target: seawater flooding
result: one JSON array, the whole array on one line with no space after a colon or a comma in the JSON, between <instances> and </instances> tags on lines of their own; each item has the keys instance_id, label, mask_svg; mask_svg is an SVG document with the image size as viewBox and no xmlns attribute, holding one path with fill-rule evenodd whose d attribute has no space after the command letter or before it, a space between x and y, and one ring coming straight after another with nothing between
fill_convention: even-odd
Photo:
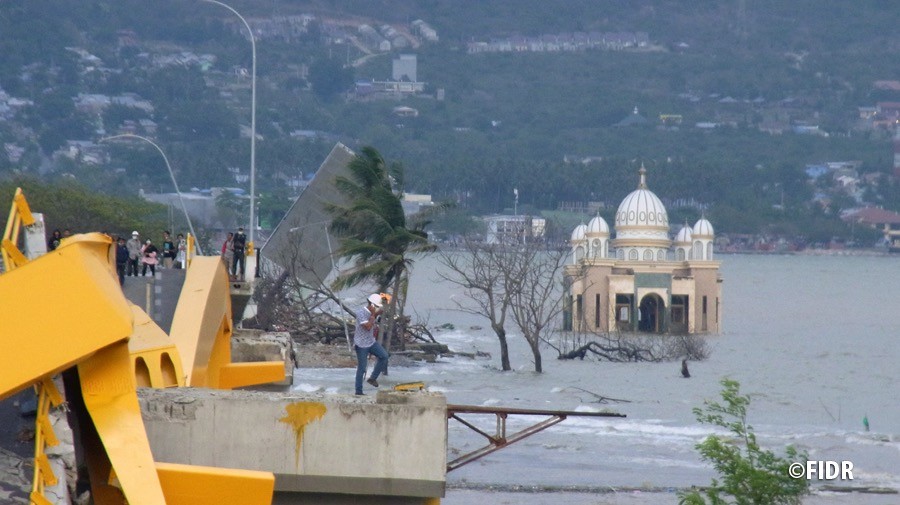
<instances>
[{"instance_id":1,"label":"seawater flooding","mask_svg":"<svg viewBox=\"0 0 900 505\"><path fill-rule=\"evenodd\" d=\"M415 264L408 312L436 327L450 322L455 328L435 333L436 338L458 352L491 352L492 358L443 358L440 363L409 367L393 367L387 383L423 380L429 389L447 395L448 403L562 410L614 410L628 415L625 419L571 417L559 424L448 474L447 504L462 504L488 499L495 503L628 504L676 503L675 490L708 483L715 472L698 457L694 445L711 433L711 428L697 423L691 410L707 399L718 400L723 376L740 381L742 393L750 395L749 419L762 445L779 453L787 443L808 451L811 459L853 462L853 481L814 481L814 490L823 484L900 489L900 341L900 320L897 309L900 298L900 257L864 256L760 256L720 255L724 280L724 334L708 338L713 352L707 361L690 363L691 379L680 378L680 363L610 363L593 360L559 361L553 348L544 348L544 374L534 374L529 348L509 324L512 372L500 372L498 345L485 320L454 310L462 290L437 280L438 261L424 258ZM345 369L297 369L294 387L352 393L353 371ZM898 503L900 495L818 493L804 503ZM450 459L483 445L483 439L452 420L449 425ZM512 417L508 423L510 433L540 419ZM582 389L631 402L600 404ZM485 416L482 430L494 432L494 416ZM871 431L864 430L863 417L869 420ZM517 485L537 492L516 492Z\"/></svg>"}]
</instances>

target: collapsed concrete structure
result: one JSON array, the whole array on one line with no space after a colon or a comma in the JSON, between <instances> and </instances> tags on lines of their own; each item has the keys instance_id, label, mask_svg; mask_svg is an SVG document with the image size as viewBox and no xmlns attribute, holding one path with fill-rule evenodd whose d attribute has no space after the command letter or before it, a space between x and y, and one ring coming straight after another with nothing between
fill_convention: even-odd
<instances>
[{"instance_id":1,"label":"collapsed concrete structure","mask_svg":"<svg viewBox=\"0 0 900 505\"><path fill-rule=\"evenodd\" d=\"M272 472L275 476L274 504L437 504L445 492L447 440L447 404L442 394L424 392L380 391L375 398L344 395L237 391L179 388L175 389L140 389L139 394L142 415L154 455L159 461L198 465L212 465Z\"/></svg>"}]
</instances>

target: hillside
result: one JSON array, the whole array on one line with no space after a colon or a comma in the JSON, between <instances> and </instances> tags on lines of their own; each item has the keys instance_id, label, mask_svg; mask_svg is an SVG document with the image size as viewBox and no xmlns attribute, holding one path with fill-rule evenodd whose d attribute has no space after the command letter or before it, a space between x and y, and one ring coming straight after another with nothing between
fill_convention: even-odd
<instances>
[{"instance_id":1,"label":"hillside","mask_svg":"<svg viewBox=\"0 0 900 505\"><path fill-rule=\"evenodd\" d=\"M617 201L634 186L634 172L641 161L649 167L651 187L671 199L697 200L726 232L809 234L821 239L850 232L835 218L842 209L871 203L900 211L900 190L893 179L868 177L853 194L844 194L821 179L814 186L803 171L808 164L858 159L860 175L892 172L891 132L861 120L860 108L900 100L900 91L878 83L900 79L900 43L893 35L900 9L879 1L705 2L646 1L625 3L578 0L552 4L531 0L512 2L287 1L259 2L229 2L249 19L258 34L258 184L264 194L278 195L269 214L276 219L291 180L310 175L336 139L355 147L370 144L407 166L409 190L457 200L474 213L500 212L512 205L512 186L519 188L521 209L556 210L562 202ZM132 146L85 145L132 128L162 142L183 187L236 186L249 158L249 47L233 14L212 4L126 0L122 2L6 2L0 13L0 85L6 105L0 131L8 156L0 156L0 173L38 173L50 179L66 174L102 191L160 190L168 186L165 167L155 152ZM416 53L422 92L385 99L364 98L354 90L353 80L390 80L393 57ZM493 51L528 39L577 40L581 34L640 35L647 42L620 48ZM367 49L360 25L395 27L417 46L382 51ZM410 23L424 19L440 38L430 42ZM84 97L133 97L96 108ZM395 106L415 109L415 117L397 117ZM616 126L638 116L647 122L634 126ZM827 207L811 200L824 192ZM697 206L673 213L698 214Z\"/></svg>"}]
</instances>

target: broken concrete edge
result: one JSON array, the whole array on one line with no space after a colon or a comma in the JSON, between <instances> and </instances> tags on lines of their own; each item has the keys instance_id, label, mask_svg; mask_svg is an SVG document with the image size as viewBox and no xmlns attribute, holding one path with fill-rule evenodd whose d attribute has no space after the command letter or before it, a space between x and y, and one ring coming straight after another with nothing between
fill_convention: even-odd
<instances>
[{"instance_id":1,"label":"broken concrete edge","mask_svg":"<svg viewBox=\"0 0 900 505\"><path fill-rule=\"evenodd\" d=\"M139 389L138 397L154 456L160 461L272 472L276 477L276 491L289 493L437 498L444 495L446 484L446 398L439 393L423 391L380 391L374 396L294 392L284 393L243 390L228 391L185 388L164 390ZM361 440L366 440L365 457L360 457Z\"/></svg>"},{"instance_id":2,"label":"broken concrete edge","mask_svg":"<svg viewBox=\"0 0 900 505\"><path fill-rule=\"evenodd\" d=\"M285 365L284 379L267 386L286 387L293 384L293 371L295 367L295 353L293 340L288 332L266 332L259 330L235 330L231 339L232 363L271 361L283 361Z\"/></svg>"}]
</instances>

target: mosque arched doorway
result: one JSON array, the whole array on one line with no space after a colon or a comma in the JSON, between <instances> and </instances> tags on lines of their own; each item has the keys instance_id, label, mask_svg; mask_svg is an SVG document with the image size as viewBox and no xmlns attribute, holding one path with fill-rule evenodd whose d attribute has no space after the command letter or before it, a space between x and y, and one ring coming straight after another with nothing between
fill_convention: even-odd
<instances>
[{"instance_id":1,"label":"mosque arched doorway","mask_svg":"<svg viewBox=\"0 0 900 505\"><path fill-rule=\"evenodd\" d=\"M654 293L646 295L641 301L639 306L640 312L640 318L638 322L638 331L649 333L662 333L664 330L664 317L665 307L664 302L660 296Z\"/></svg>"}]
</instances>

